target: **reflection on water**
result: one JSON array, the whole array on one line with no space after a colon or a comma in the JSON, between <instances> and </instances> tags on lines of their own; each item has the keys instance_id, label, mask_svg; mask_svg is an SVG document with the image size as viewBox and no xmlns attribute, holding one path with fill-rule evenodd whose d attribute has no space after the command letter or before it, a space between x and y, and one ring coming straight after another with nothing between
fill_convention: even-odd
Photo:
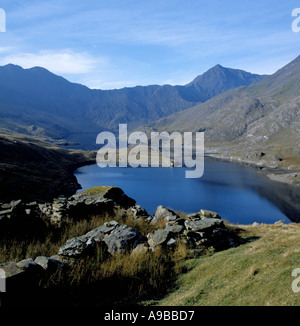
<instances>
[{"instance_id":1,"label":"reflection on water","mask_svg":"<svg viewBox=\"0 0 300 326\"><path fill-rule=\"evenodd\" d=\"M261 195L266 198L280 209L280 211L284 213L291 221L298 223L300 222L300 189L296 187L284 184L280 184L276 183L276 185L272 184L273 185L269 184L265 187L261 187L255 190Z\"/></svg>"},{"instance_id":2,"label":"reflection on water","mask_svg":"<svg viewBox=\"0 0 300 326\"><path fill-rule=\"evenodd\" d=\"M109 168L101 169L96 165L86 166L79 169L75 174L83 189L101 185L111 185L121 187L126 194L134 199L152 215L159 204L170 208L188 213L196 212L203 208L216 211L224 218L233 223L249 224L254 222L271 223L283 219L287 222L294 221L300 221L300 191L296 188L283 184L273 182L265 178L253 169L230 163L206 159L204 176L199 179L185 179L185 168Z\"/></svg>"}]
</instances>

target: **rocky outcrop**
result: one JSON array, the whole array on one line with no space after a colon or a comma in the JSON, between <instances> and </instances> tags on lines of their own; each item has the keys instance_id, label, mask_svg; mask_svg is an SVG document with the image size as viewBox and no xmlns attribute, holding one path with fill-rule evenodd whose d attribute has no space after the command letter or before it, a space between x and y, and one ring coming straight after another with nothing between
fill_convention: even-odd
<instances>
[{"instance_id":1,"label":"rocky outcrop","mask_svg":"<svg viewBox=\"0 0 300 326\"><path fill-rule=\"evenodd\" d=\"M0 212L0 221L4 219L9 219L18 217L21 212L21 206L22 200L15 200L17 201L12 201L9 203L2 204L0 207L1 207ZM27 209L31 209L28 207L26 207L24 212L27 214L28 213L30 213L31 212Z\"/></svg>"},{"instance_id":2,"label":"rocky outcrop","mask_svg":"<svg viewBox=\"0 0 300 326\"><path fill-rule=\"evenodd\" d=\"M173 211L164 207L165 206L159 205L156 210L152 220L151 223L154 224L161 220L169 221L176 220L179 216Z\"/></svg>"},{"instance_id":3,"label":"rocky outcrop","mask_svg":"<svg viewBox=\"0 0 300 326\"><path fill-rule=\"evenodd\" d=\"M50 224L59 226L67 218L77 219L95 213L111 212L115 209L119 209L130 214L135 219L143 219L153 227L161 225L160 221L165 222L165 227L156 229L156 231L145 236L128 225L120 224L114 220L108 221L83 235L69 239L59 249L56 255L50 257L40 256L25 259L18 262L9 262L0 264L0 271L4 272L5 280L8 289L21 289L25 286L29 288L39 285L41 280L47 279L57 271L73 264L78 259L85 259L98 253L100 248L103 257L113 256L125 253L144 255L149 251L154 251L158 248L169 249L175 248L181 242L185 243L189 250L201 254L204 248L212 247L216 250L221 250L236 246L242 243L239 237L227 228L219 215L215 212L204 210L182 217L173 211L163 206L158 206L155 214L151 216L131 198L127 197L120 188L112 187L95 187L67 198L61 197L56 199L51 203L39 204L35 202L25 203L20 200L1 205L0 218L1 223L12 221L12 226L17 221L45 221Z\"/></svg>"},{"instance_id":4,"label":"rocky outcrop","mask_svg":"<svg viewBox=\"0 0 300 326\"><path fill-rule=\"evenodd\" d=\"M206 210L201 210L197 213L188 215L186 219L180 217L172 211L162 206L159 206L156 211L151 223L160 219L164 219L167 223L165 229L159 229L152 233L148 234L148 243L152 250L159 246L163 246L167 247L174 246L180 241L183 241L189 248L194 249L202 247L212 247L217 250L223 250L241 244L241 239L233 232L228 229L217 213Z\"/></svg>"},{"instance_id":5,"label":"rocky outcrop","mask_svg":"<svg viewBox=\"0 0 300 326\"><path fill-rule=\"evenodd\" d=\"M51 257L37 256L34 261L32 258L25 259L18 262L8 262L0 264L0 268L2 272L2 283L4 277L5 287L6 291L18 291L35 288L39 287L42 280L49 277L64 266L69 262L60 257L56 255Z\"/></svg>"},{"instance_id":6,"label":"rocky outcrop","mask_svg":"<svg viewBox=\"0 0 300 326\"><path fill-rule=\"evenodd\" d=\"M148 215L146 211L139 206L135 206L135 200L129 197L118 187L95 187L72 196L68 198L62 197L56 198L51 202L41 203L33 202L27 203L20 200L0 204L0 223L4 223L8 221L12 222L16 220L26 222L32 221L39 222L42 220L48 225L60 226L63 221L68 218L77 219L95 214L108 213L113 213L116 208L130 209L135 217L139 217Z\"/></svg>"},{"instance_id":7,"label":"rocky outcrop","mask_svg":"<svg viewBox=\"0 0 300 326\"><path fill-rule=\"evenodd\" d=\"M132 250L139 244L146 242L147 239L144 237L137 231L132 228L125 225L120 225L115 221L110 221L112 222L107 222L103 225L93 230L82 236L70 239L59 250L58 254L61 256L76 258L81 257L93 252L93 249L97 246L101 246L104 250L108 252L112 255L128 252Z\"/></svg>"},{"instance_id":8,"label":"rocky outcrop","mask_svg":"<svg viewBox=\"0 0 300 326\"><path fill-rule=\"evenodd\" d=\"M149 218L149 215L146 210L139 205L134 205L136 206L129 207L128 212L134 219L144 218L147 219Z\"/></svg>"},{"instance_id":9,"label":"rocky outcrop","mask_svg":"<svg viewBox=\"0 0 300 326\"><path fill-rule=\"evenodd\" d=\"M139 244L146 242L147 239L143 236L137 231L132 228L125 225L123 225L115 228L108 236L104 238L104 241L107 246L108 250L109 253L113 255L120 253L124 253L130 251L136 247Z\"/></svg>"}]
</instances>

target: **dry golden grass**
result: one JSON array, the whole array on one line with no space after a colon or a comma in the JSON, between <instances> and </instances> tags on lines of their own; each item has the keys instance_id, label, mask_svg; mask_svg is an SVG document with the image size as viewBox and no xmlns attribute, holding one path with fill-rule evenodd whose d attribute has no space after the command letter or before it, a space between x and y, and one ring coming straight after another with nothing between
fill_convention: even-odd
<instances>
[{"instance_id":1,"label":"dry golden grass","mask_svg":"<svg viewBox=\"0 0 300 326\"><path fill-rule=\"evenodd\" d=\"M128 253L111 256L100 246L95 250L93 255L82 259L74 260L73 264L57 272L48 279L41 281L41 285L46 289L55 290L64 289L68 297L74 297L73 304L87 304L85 291L87 291L89 298L93 300L92 304L114 303L120 300L136 302L142 299L159 298L167 292L175 278L180 272L180 261L186 257L187 251L183 243L179 243L175 250L157 250L153 252L149 250L140 254L132 254ZM17 261L28 258L35 258L40 255L50 256L56 254L61 246L69 239L86 233L107 221L117 220L119 224L125 224L139 231L145 236L150 232L154 232L158 228L165 227L165 222L159 221L156 225L152 225L143 218L135 219L128 211L118 210L111 216L107 214L100 216L92 216L79 221L69 220L64 221L61 228L48 228L46 232L28 233L23 229L15 234L3 234L0 241L0 262Z\"/></svg>"},{"instance_id":2,"label":"dry golden grass","mask_svg":"<svg viewBox=\"0 0 300 326\"><path fill-rule=\"evenodd\" d=\"M122 304L139 303L143 300L158 300L171 289L176 278L181 272L182 262L186 257L188 252L183 243L180 243L175 250L164 250L158 249L154 251L149 250L141 254L131 253L120 254L113 256L108 256L99 247L96 255L83 259L77 260L67 269L60 271L51 277L44 287L48 289L65 289L66 293L71 293L76 305L89 304L88 300L93 300L89 303L93 305L112 304Z\"/></svg>"},{"instance_id":3,"label":"dry golden grass","mask_svg":"<svg viewBox=\"0 0 300 326\"><path fill-rule=\"evenodd\" d=\"M11 230L2 234L0 242L0 261L1 263L9 261L19 261L23 259L31 258L35 259L38 255L43 255L48 257L57 254L59 247L69 239L86 233L92 229L102 224L110 218L106 216L95 216L81 221L65 220L61 229L51 228L41 230L41 232L29 230L31 228L17 229L15 232Z\"/></svg>"},{"instance_id":4,"label":"dry golden grass","mask_svg":"<svg viewBox=\"0 0 300 326\"><path fill-rule=\"evenodd\" d=\"M23 259L31 258L35 259L38 255L43 255L48 257L57 254L59 247L65 243L69 239L86 234L86 233L108 221L115 220L120 224L125 224L135 229L140 232L145 236L150 232L154 232L156 229L165 227L165 221L160 221L154 225L147 222L144 218L134 219L131 213L124 210L118 210L112 215L106 214L88 217L84 219L77 221L70 219L65 219L62 224L62 228L47 228L40 232L38 230L32 231L30 228L26 229L21 228L15 232L10 231L7 233L3 230L0 240L0 263L11 261L19 261Z\"/></svg>"}]
</instances>

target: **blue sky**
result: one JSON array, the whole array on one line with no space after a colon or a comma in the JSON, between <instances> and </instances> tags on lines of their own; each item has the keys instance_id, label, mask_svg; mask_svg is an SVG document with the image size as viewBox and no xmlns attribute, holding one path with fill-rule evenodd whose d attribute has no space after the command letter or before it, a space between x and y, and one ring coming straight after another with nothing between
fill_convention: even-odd
<instances>
[{"instance_id":1,"label":"blue sky","mask_svg":"<svg viewBox=\"0 0 300 326\"><path fill-rule=\"evenodd\" d=\"M291 15L293 9L300 6L300 1L263 0L259 1L169 0L112 0L108 1L96 0L54 0L48 1L0 0L0 7L6 11L6 33L0 33L0 65L11 63L18 64L25 68L36 66L42 66L59 75L92 88L111 89L138 85L161 84L184 85L216 64L262 74L271 74L292 60L300 54L300 33L293 33L291 26L294 19Z\"/></svg>"}]
</instances>

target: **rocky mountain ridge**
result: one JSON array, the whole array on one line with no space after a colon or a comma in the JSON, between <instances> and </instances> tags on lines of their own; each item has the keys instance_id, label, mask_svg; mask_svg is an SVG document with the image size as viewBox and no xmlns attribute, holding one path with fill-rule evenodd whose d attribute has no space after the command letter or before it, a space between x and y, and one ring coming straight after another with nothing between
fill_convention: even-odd
<instances>
[{"instance_id":1,"label":"rocky mountain ridge","mask_svg":"<svg viewBox=\"0 0 300 326\"><path fill-rule=\"evenodd\" d=\"M206 153L215 157L252 164L273 169L284 169L283 173L287 174L287 179L297 182L299 181L298 174L300 166L299 156L300 152L299 144L300 136L299 130L300 116L300 56L272 75L265 78L260 82L223 93L203 103L161 119L149 125L144 129L149 132L153 130L158 131L201 131L205 132Z\"/></svg>"},{"instance_id":2,"label":"rocky mountain ridge","mask_svg":"<svg viewBox=\"0 0 300 326\"><path fill-rule=\"evenodd\" d=\"M72 83L40 67L25 69L15 65L0 66L0 128L4 131L8 131L52 139L58 141L63 139L80 149L94 149L97 134L104 130L115 131L120 123L127 123L130 130L193 106L227 90L257 82L265 77L233 69L225 68L218 65L195 79L192 83L184 86L158 85L141 86L112 90L100 90L90 89L82 85Z\"/></svg>"}]
</instances>

